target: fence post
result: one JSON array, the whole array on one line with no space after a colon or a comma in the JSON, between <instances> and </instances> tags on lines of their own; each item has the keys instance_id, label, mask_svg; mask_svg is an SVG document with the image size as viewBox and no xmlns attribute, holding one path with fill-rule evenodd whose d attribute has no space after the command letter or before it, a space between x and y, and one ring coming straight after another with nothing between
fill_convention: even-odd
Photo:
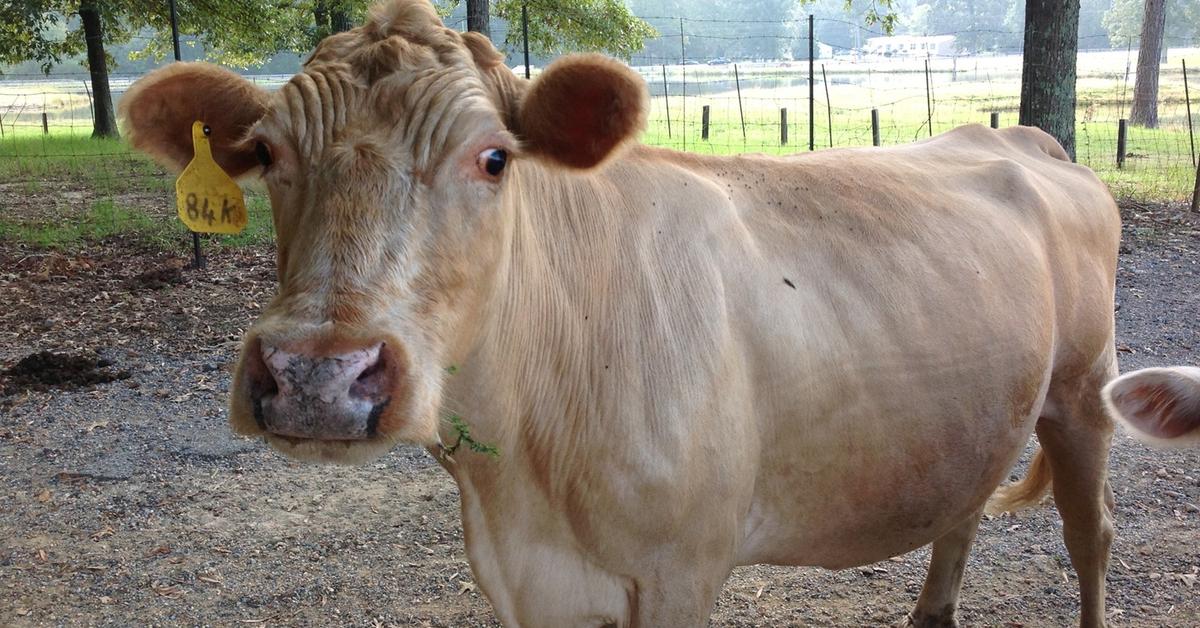
<instances>
[{"instance_id":1,"label":"fence post","mask_svg":"<svg viewBox=\"0 0 1200 628\"><path fill-rule=\"evenodd\" d=\"M1192 200L1190 208L1191 212L1196 213L1200 213L1200 167L1198 165L1195 180Z\"/></svg>"},{"instance_id":2,"label":"fence post","mask_svg":"<svg viewBox=\"0 0 1200 628\"><path fill-rule=\"evenodd\" d=\"M1187 72L1186 59L1181 59L1182 63L1183 75L1185 91L1185 97L1189 138L1193 165L1197 165L1197 160L1190 102L1190 93Z\"/></svg>"},{"instance_id":3,"label":"fence post","mask_svg":"<svg viewBox=\"0 0 1200 628\"><path fill-rule=\"evenodd\" d=\"M702 107L702 140L709 140L710 107L707 104Z\"/></svg>"},{"instance_id":4,"label":"fence post","mask_svg":"<svg viewBox=\"0 0 1200 628\"><path fill-rule=\"evenodd\" d=\"M1125 160L1127 137L1127 120L1123 118L1119 120L1118 128L1117 147L1117 168L1123 168Z\"/></svg>"},{"instance_id":5,"label":"fence post","mask_svg":"<svg viewBox=\"0 0 1200 628\"><path fill-rule=\"evenodd\" d=\"M740 82L737 64L734 64L735 82L739 108L739 115L743 137L744 143L747 140L742 99L740 88Z\"/></svg>"},{"instance_id":6,"label":"fence post","mask_svg":"<svg viewBox=\"0 0 1200 628\"><path fill-rule=\"evenodd\" d=\"M880 137L879 114L878 109L873 108L871 112L872 145L878 148L881 144Z\"/></svg>"},{"instance_id":7,"label":"fence post","mask_svg":"<svg viewBox=\"0 0 1200 628\"><path fill-rule=\"evenodd\" d=\"M41 115L42 121L43 131L44 135L49 135L48 126L48 119L47 114L44 110Z\"/></svg>"},{"instance_id":8,"label":"fence post","mask_svg":"<svg viewBox=\"0 0 1200 628\"><path fill-rule=\"evenodd\" d=\"M668 134L668 138L672 138L671 123L669 109L669 91L665 66L663 63L662 68L662 72L664 88L664 106L666 114L666 118Z\"/></svg>"},{"instance_id":9,"label":"fence post","mask_svg":"<svg viewBox=\"0 0 1200 628\"><path fill-rule=\"evenodd\" d=\"M815 130L814 117L815 97L814 95L815 85L814 81L815 39L814 17L812 13L808 15L809 30L809 109L808 113L809 121L809 151L815 150Z\"/></svg>"},{"instance_id":10,"label":"fence post","mask_svg":"<svg viewBox=\"0 0 1200 628\"><path fill-rule=\"evenodd\" d=\"M788 141L787 108L780 108L780 137L781 145L786 145Z\"/></svg>"},{"instance_id":11,"label":"fence post","mask_svg":"<svg viewBox=\"0 0 1200 628\"><path fill-rule=\"evenodd\" d=\"M990 117L990 127L993 129L1000 129L999 122L999 112L991 112Z\"/></svg>"},{"instance_id":12,"label":"fence post","mask_svg":"<svg viewBox=\"0 0 1200 628\"><path fill-rule=\"evenodd\" d=\"M829 92L829 85L826 72L825 64L822 64L822 73L827 103L827 118L829 142L829 147L833 148L832 113L831 102Z\"/></svg>"},{"instance_id":13,"label":"fence post","mask_svg":"<svg viewBox=\"0 0 1200 628\"><path fill-rule=\"evenodd\" d=\"M681 68L682 96L681 129L682 149L686 151L687 145L686 120L686 89L687 85L686 80L686 50L685 41L684 18L680 17Z\"/></svg>"},{"instance_id":14,"label":"fence post","mask_svg":"<svg viewBox=\"0 0 1200 628\"><path fill-rule=\"evenodd\" d=\"M524 60L524 71L526 80L531 78L531 73L528 34L528 22L527 5L523 2L521 12Z\"/></svg>"},{"instance_id":15,"label":"fence post","mask_svg":"<svg viewBox=\"0 0 1200 628\"><path fill-rule=\"evenodd\" d=\"M172 33L172 38L174 58L176 62L181 61L181 52L179 40L179 33L176 0L169 0L169 15ZM192 231L193 265L193 269L200 269L206 267L206 261L202 254L199 234Z\"/></svg>"},{"instance_id":16,"label":"fence post","mask_svg":"<svg viewBox=\"0 0 1200 628\"><path fill-rule=\"evenodd\" d=\"M927 118L928 132L931 138L933 134L932 129L932 106L931 83L931 78L928 54L925 60L925 73L927 93Z\"/></svg>"}]
</instances>

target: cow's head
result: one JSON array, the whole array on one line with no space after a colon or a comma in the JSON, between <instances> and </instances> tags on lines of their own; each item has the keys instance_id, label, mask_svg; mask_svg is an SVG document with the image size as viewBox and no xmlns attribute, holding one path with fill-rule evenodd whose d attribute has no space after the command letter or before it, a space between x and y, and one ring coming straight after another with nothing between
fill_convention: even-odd
<instances>
[{"instance_id":1,"label":"cow's head","mask_svg":"<svg viewBox=\"0 0 1200 628\"><path fill-rule=\"evenodd\" d=\"M1156 444L1171 446L1195 445L1200 442L1200 367L1170 367L1166 368L1149 368L1131 372L1113 380L1102 391L1103 398L1111 414L1125 424L1140 439Z\"/></svg>"},{"instance_id":2,"label":"cow's head","mask_svg":"<svg viewBox=\"0 0 1200 628\"><path fill-rule=\"evenodd\" d=\"M231 394L231 424L240 434L264 435L276 448L296 457L335 461L362 460L386 451L396 442L435 444L444 369L468 352L482 300L512 232L514 184L524 169L595 167L644 126L646 93L642 79L622 64L595 55L564 57L531 83L515 77L486 38L446 29L427 0L401 0L375 9L364 26L324 39L296 77L272 94L233 73L207 64L174 64L137 81L120 103L129 141L178 170L192 158L191 124L198 119L209 125L215 160L233 176L260 176L269 191L278 242L278 294L246 335Z\"/></svg>"}]
</instances>

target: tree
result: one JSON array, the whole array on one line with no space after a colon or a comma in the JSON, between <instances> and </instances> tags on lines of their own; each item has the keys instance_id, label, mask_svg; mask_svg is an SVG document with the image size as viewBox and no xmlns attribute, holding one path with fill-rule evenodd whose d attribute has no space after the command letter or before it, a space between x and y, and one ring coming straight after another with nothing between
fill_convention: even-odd
<instances>
[{"instance_id":1,"label":"tree","mask_svg":"<svg viewBox=\"0 0 1200 628\"><path fill-rule=\"evenodd\" d=\"M105 45L128 42L136 33L148 32L155 33L147 48L155 55L170 49L168 3L139 0L19 0L5 3L5 19L0 22L0 64L16 64L31 60L38 62L44 72L70 58L86 51L87 66L91 76L94 113L94 136L112 137L117 133L108 80L110 61ZM227 63L260 61L277 50L297 49L309 24L308 9L299 5L279 5L272 0L178 0L178 10L181 32L197 34L204 46L221 51L221 60Z\"/></svg>"},{"instance_id":2,"label":"tree","mask_svg":"<svg viewBox=\"0 0 1200 628\"><path fill-rule=\"evenodd\" d=\"M466 0L468 11L468 29L484 33L492 15L505 21L511 26L506 29L503 44L510 49L517 49L522 43L521 14L523 6L527 7L529 17L528 26L530 51L536 55L554 55L576 50L602 50L621 57L627 58L642 48L646 39L658 35L647 23L633 15L621 0L496 0L488 7L486 0ZM451 0L440 4L441 10L448 15L462 0Z\"/></svg>"},{"instance_id":3,"label":"tree","mask_svg":"<svg viewBox=\"0 0 1200 628\"><path fill-rule=\"evenodd\" d=\"M313 47L322 39L331 34L347 31L354 26L355 8L361 13L362 6L353 6L348 2L336 0L314 0L312 10L314 26L310 39Z\"/></svg>"},{"instance_id":4,"label":"tree","mask_svg":"<svg viewBox=\"0 0 1200 628\"><path fill-rule=\"evenodd\" d=\"M94 0L82 0L79 9L79 14L85 35L88 64L92 86L94 106L94 124L93 137L115 137L119 135L117 128L108 78L107 61L103 45L103 30L100 14Z\"/></svg>"},{"instance_id":5,"label":"tree","mask_svg":"<svg viewBox=\"0 0 1200 628\"><path fill-rule=\"evenodd\" d=\"M1144 15L1142 26L1134 91L1134 98L1130 113L1130 120L1133 124L1151 128L1158 127L1157 106L1160 57L1162 49L1166 15L1166 0L1145 0Z\"/></svg>"},{"instance_id":6,"label":"tree","mask_svg":"<svg viewBox=\"0 0 1200 628\"><path fill-rule=\"evenodd\" d=\"M1144 0L1112 0L1111 5L1103 14L1102 22L1112 46L1124 48L1138 39L1142 27L1145 8ZM1164 37L1166 41L1186 42L1200 38L1200 0L1171 0L1166 3Z\"/></svg>"},{"instance_id":7,"label":"tree","mask_svg":"<svg viewBox=\"0 0 1200 628\"><path fill-rule=\"evenodd\" d=\"M489 0L466 0L467 18L467 25L468 31L479 32L490 39L491 35L490 30Z\"/></svg>"},{"instance_id":8,"label":"tree","mask_svg":"<svg viewBox=\"0 0 1200 628\"><path fill-rule=\"evenodd\" d=\"M1076 58L1078 47L1078 35L1080 0L1028 0L1026 5L1019 124L1040 127L1058 140L1073 161L1075 157Z\"/></svg>"}]
</instances>

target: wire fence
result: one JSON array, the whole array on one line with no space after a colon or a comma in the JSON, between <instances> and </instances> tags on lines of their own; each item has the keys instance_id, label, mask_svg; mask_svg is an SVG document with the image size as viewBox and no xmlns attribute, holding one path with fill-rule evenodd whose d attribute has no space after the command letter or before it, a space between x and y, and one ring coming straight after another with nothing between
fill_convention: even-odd
<instances>
[{"instance_id":1,"label":"wire fence","mask_svg":"<svg viewBox=\"0 0 1200 628\"><path fill-rule=\"evenodd\" d=\"M698 37L733 42L737 34L688 35L688 20L654 17L663 24L676 23L677 54L663 53L672 34L660 24L661 38L629 61L646 81L652 100L644 143L715 155L748 152L784 153L860 146L905 144L970 122L1010 127L1018 122L1022 57L1018 51L997 48L985 54L963 55L944 39L968 36L964 31L926 37L888 38L865 29L851 46L837 40L807 39L807 18L781 35L741 35L785 40L772 48L794 57L812 48L815 58L761 59L748 57L696 59L687 50ZM1192 196L1197 169L1197 128L1200 124L1200 100L1193 94L1200 83L1200 45L1170 40L1160 67L1157 128L1145 128L1121 123L1129 117L1136 67L1136 48L1084 50L1078 56L1076 131L1077 161L1094 169L1118 197L1160 201L1186 200ZM115 141L91 141L93 103L86 74L64 74L51 78L9 75L0 80L0 188L6 209L20 205L13 200L53 191L58 201L76 195L91 203L99 200L156 202L170 213L173 176ZM137 76L117 73L110 80L117 101ZM248 77L269 88L288 80L286 74ZM493 39L503 40L505 24L493 28Z\"/></svg>"}]
</instances>

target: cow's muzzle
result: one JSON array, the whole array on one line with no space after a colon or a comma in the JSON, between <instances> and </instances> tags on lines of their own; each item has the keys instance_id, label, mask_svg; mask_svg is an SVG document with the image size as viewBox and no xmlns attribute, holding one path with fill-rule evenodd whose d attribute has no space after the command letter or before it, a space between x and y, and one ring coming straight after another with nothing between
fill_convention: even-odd
<instances>
[{"instance_id":1,"label":"cow's muzzle","mask_svg":"<svg viewBox=\"0 0 1200 628\"><path fill-rule=\"evenodd\" d=\"M389 402L393 376L387 345L381 342L365 348L343 353L320 355L313 352L271 345L263 342L258 351L250 351L247 357L251 400L254 417L260 428L273 435L302 439L353 441L371 439L377 436L380 418Z\"/></svg>"}]
</instances>

